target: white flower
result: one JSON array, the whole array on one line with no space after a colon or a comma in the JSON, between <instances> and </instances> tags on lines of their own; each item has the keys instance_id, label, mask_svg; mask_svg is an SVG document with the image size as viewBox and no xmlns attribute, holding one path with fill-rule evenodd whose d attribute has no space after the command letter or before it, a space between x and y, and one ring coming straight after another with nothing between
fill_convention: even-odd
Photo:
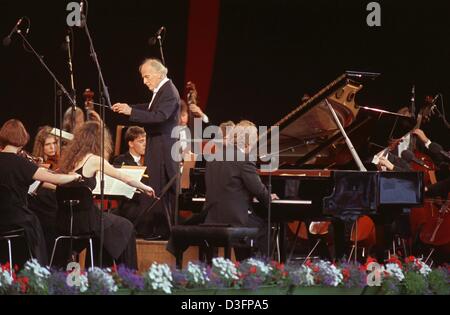
<instances>
[{"instance_id":1,"label":"white flower","mask_svg":"<svg viewBox=\"0 0 450 315\"><path fill-rule=\"evenodd\" d=\"M251 258L246 261L249 265L254 266L258 269L258 271L262 273L265 276L269 275L270 273L273 269L270 265L267 264L262 261L257 260L252 258Z\"/></svg>"},{"instance_id":2,"label":"white flower","mask_svg":"<svg viewBox=\"0 0 450 315\"><path fill-rule=\"evenodd\" d=\"M42 267L36 259L32 259L32 260L26 262L25 266L25 270L32 271L33 274L40 278L48 278L50 275L50 271L46 268L48 267Z\"/></svg>"},{"instance_id":3,"label":"white flower","mask_svg":"<svg viewBox=\"0 0 450 315\"><path fill-rule=\"evenodd\" d=\"M13 282L13 278L8 270L4 270L3 272L0 268L0 292L3 290L8 288Z\"/></svg>"},{"instance_id":4,"label":"white flower","mask_svg":"<svg viewBox=\"0 0 450 315\"><path fill-rule=\"evenodd\" d=\"M208 282L210 281L210 280L207 275L206 269L205 268L195 264L189 261L187 271L188 275L196 285L204 285Z\"/></svg>"},{"instance_id":5,"label":"white flower","mask_svg":"<svg viewBox=\"0 0 450 315\"><path fill-rule=\"evenodd\" d=\"M229 260L222 257L217 257L219 258L213 258L212 262L214 271L227 280L239 280L239 273L233 262Z\"/></svg>"},{"instance_id":6,"label":"white flower","mask_svg":"<svg viewBox=\"0 0 450 315\"><path fill-rule=\"evenodd\" d=\"M301 286L312 286L315 284L314 279L313 271L310 267L303 265L298 269L293 272L292 271L292 275L297 276L299 277L299 281L298 285Z\"/></svg>"},{"instance_id":7,"label":"white flower","mask_svg":"<svg viewBox=\"0 0 450 315\"><path fill-rule=\"evenodd\" d=\"M427 264L422 261L422 259L416 259L414 263L419 266L419 273L424 276L427 277L432 271L432 270Z\"/></svg>"},{"instance_id":8,"label":"white flower","mask_svg":"<svg viewBox=\"0 0 450 315\"><path fill-rule=\"evenodd\" d=\"M403 281L404 277L403 271L402 270L397 263L388 263L381 269L390 276L394 277L399 281Z\"/></svg>"},{"instance_id":9,"label":"white flower","mask_svg":"<svg viewBox=\"0 0 450 315\"><path fill-rule=\"evenodd\" d=\"M118 288L113 278L110 273L110 269L103 270L97 267L89 269L87 279L83 279L83 276L80 278L82 286L80 288L80 292L85 292L88 286L92 288L98 287L100 291L103 290L110 293L115 292L119 289Z\"/></svg>"},{"instance_id":10,"label":"white flower","mask_svg":"<svg viewBox=\"0 0 450 315\"><path fill-rule=\"evenodd\" d=\"M79 289L81 293L83 293L87 291L89 287L88 278L85 274L81 274L83 275L80 275L80 285Z\"/></svg>"},{"instance_id":11,"label":"white flower","mask_svg":"<svg viewBox=\"0 0 450 315\"><path fill-rule=\"evenodd\" d=\"M171 289L173 288L172 281L173 280L171 270L167 264L161 264L153 263L149 269L146 274L146 280L153 290L157 291L160 290L168 294L172 293Z\"/></svg>"},{"instance_id":12,"label":"white flower","mask_svg":"<svg viewBox=\"0 0 450 315\"><path fill-rule=\"evenodd\" d=\"M343 282L343 275L341 271L337 268L330 262L321 260L315 265L320 268L319 269L322 274L326 277L328 281L331 281L328 285L336 287Z\"/></svg>"},{"instance_id":13,"label":"white flower","mask_svg":"<svg viewBox=\"0 0 450 315\"><path fill-rule=\"evenodd\" d=\"M46 287L46 279L50 276L50 272L47 267L42 267L36 259L32 259L32 260L26 262L25 266L24 267L25 270L30 272L34 275L36 279L36 283L39 288L44 290Z\"/></svg>"}]
</instances>

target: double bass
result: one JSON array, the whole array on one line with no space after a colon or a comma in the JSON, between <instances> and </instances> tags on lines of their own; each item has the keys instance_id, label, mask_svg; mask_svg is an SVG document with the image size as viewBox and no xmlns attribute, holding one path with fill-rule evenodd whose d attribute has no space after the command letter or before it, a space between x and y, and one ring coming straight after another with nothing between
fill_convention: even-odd
<instances>
[{"instance_id":1,"label":"double bass","mask_svg":"<svg viewBox=\"0 0 450 315\"><path fill-rule=\"evenodd\" d=\"M449 195L445 201L439 198L429 201L431 209L431 216L423 226L420 232L420 239L422 242L431 246L436 250L447 257L447 261L450 257L450 197Z\"/></svg>"}]
</instances>

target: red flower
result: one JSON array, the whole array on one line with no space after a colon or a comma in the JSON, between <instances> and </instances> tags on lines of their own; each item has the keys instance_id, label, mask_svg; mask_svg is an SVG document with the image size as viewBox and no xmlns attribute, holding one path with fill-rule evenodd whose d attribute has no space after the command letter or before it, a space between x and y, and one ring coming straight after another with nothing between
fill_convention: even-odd
<instances>
[{"instance_id":1,"label":"red flower","mask_svg":"<svg viewBox=\"0 0 450 315\"><path fill-rule=\"evenodd\" d=\"M307 267L311 267L312 263L312 262L309 258L305 263L305 264Z\"/></svg>"},{"instance_id":2,"label":"red flower","mask_svg":"<svg viewBox=\"0 0 450 315\"><path fill-rule=\"evenodd\" d=\"M22 293L26 293L29 281L28 277L20 277L19 279L18 277L18 282L20 286L20 289Z\"/></svg>"},{"instance_id":3,"label":"red flower","mask_svg":"<svg viewBox=\"0 0 450 315\"><path fill-rule=\"evenodd\" d=\"M410 256L405 258L405 263L412 263L416 261L416 258L414 256Z\"/></svg>"},{"instance_id":4,"label":"red flower","mask_svg":"<svg viewBox=\"0 0 450 315\"><path fill-rule=\"evenodd\" d=\"M256 266L252 266L249 271L251 274L256 274L257 273L257 269Z\"/></svg>"},{"instance_id":5,"label":"red flower","mask_svg":"<svg viewBox=\"0 0 450 315\"><path fill-rule=\"evenodd\" d=\"M317 266L314 266L312 269L314 273L318 273L320 270L321 269Z\"/></svg>"},{"instance_id":6,"label":"red flower","mask_svg":"<svg viewBox=\"0 0 450 315\"><path fill-rule=\"evenodd\" d=\"M350 276L350 271L346 268L342 270L342 273L345 279L348 279Z\"/></svg>"},{"instance_id":7,"label":"red flower","mask_svg":"<svg viewBox=\"0 0 450 315\"><path fill-rule=\"evenodd\" d=\"M117 273L117 268L116 264L113 264L111 268L112 273Z\"/></svg>"},{"instance_id":8,"label":"red flower","mask_svg":"<svg viewBox=\"0 0 450 315\"><path fill-rule=\"evenodd\" d=\"M277 263L276 265L276 269L282 271L284 270L284 264L280 263Z\"/></svg>"},{"instance_id":9,"label":"red flower","mask_svg":"<svg viewBox=\"0 0 450 315\"><path fill-rule=\"evenodd\" d=\"M403 266L402 265L401 261L399 260L397 256L390 256L392 257L388 259L388 263L393 263L397 264L400 268L401 270Z\"/></svg>"},{"instance_id":10,"label":"red flower","mask_svg":"<svg viewBox=\"0 0 450 315\"><path fill-rule=\"evenodd\" d=\"M238 268L240 267L240 262L236 261L235 263L235 267Z\"/></svg>"},{"instance_id":11,"label":"red flower","mask_svg":"<svg viewBox=\"0 0 450 315\"><path fill-rule=\"evenodd\" d=\"M283 272L283 275L282 273L283 277L288 277L288 272L284 271L286 272Z\"/></svg>"}]
</instances>

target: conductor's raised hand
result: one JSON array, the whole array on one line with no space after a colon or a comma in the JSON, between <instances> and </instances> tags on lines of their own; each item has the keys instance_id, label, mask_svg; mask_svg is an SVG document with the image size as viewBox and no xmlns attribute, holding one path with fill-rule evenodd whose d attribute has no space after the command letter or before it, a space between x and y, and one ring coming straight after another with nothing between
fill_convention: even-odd
<instances>
[{"instance_id":1,"label":"conductor's raised hand","mask_svg":"<svg viewBox=\"0 0 450 315\"><path fill-rule=\"evenodd\" d=\"M112 106L112 109L114 112L126 115L131 115L131 108L128 104L124 103L117 103Z\"/></svg>"}]
</instances>

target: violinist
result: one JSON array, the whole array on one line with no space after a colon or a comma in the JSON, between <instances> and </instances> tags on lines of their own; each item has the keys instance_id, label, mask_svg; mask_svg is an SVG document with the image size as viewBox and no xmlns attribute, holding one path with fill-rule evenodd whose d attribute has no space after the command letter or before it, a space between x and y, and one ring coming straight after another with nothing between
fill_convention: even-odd
<instances>
[{"instance_id":1,"label":"violinist","mask_svg":"<svg viewBox=\"0 0 450 315\"><path fill-rule=\"evenodd\" d=\"M44 164L48 165L50 170L56 170L58 166L59 152L59 143L58 139L55 135L51 134L52 127L48 126L44 126L39 129L35 139L32 156L42 158Z\"/></svg>"},{"instance_id":2,"label":"violinist","mask_svg":"<svg viewBox=\"0 0 450 315\"><path fill-rule=\"evenodd\" d=\"M432 158L434 163L439 166L438 181L424 188L428 196L442 196L446 197L450 192L450 176L449 165L445 160L446 156L441 152L443 152L442 147L438 144L430 140L422 129L416 129L411 132L424 144L424 145L428 150L429 154Z\"/></svg>"},{"instance_id":3,"label":"violinist","mask_svg":"<svg viewBox=\"0 0 450 315\"><path fill-rule=\"evenodd\" d=\"M9 190L9 195L1 197L3 198L9 196L9 200L2 200L1 204L4 208L0 209L0 228L7 229L18 226L24 229L33 256L43 265L48 263L47 253L42 228L38 217L28 208L27 197L27 193L30 185L36 180L51 183L57 185L79 180L81 176L78 174L67 175L63 174L53 174L46 169L39 167L23 157L16 155L29 141L29 135L22 123L19 120L11 119L4 124L0 130L0 143L3 148L0 154L0 184ZM23 260L28 259L24 253Z\"/></svg>"},{"instance_id":4,"label":"violinist","mask_svg":"<svg viewBox=\"0 0 450 315\"><path fill-rule=\"evenodd\" d=\"M56 186L46 183L42 183L33 193L28 195L28 203L29 209L33 211L38 217L43 228L45 238L47 246L47 251L51 251L54 241L56 237L55 222L57 210L57 204L55 192ZM48 168L50 170L55 171L58 169L59 155L59 139L55 136L51 134L52 128L49 126L42 126L39 130L35 138L33 150L33 156L41 159L40 166Z\"/></svg>"}]
</instances>

